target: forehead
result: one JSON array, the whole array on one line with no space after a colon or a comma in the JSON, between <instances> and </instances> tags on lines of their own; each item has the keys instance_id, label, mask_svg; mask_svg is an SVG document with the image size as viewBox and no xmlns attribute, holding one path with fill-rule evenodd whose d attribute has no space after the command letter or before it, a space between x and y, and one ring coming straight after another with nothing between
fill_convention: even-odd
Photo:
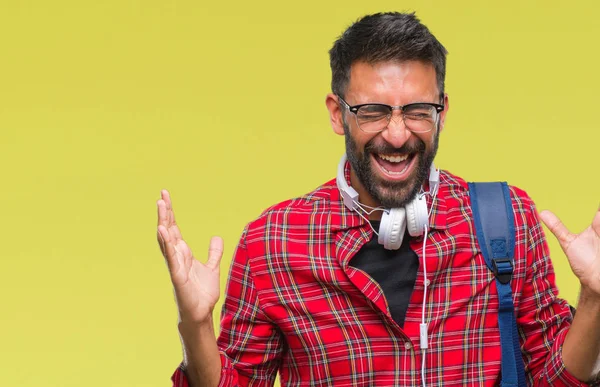
<instances>
[{"instance_id":1,"label":"forehead","mask_svg":"<svg viewBox=\"0 0 600 387\"><path fill-rule=\"evenodd\" d=\"M350 74L350 80L346 94L354 98L354 103L378 102L384 102L392 104L403 104L420 100L423 101L437 97L438 93L435 69L432 64L419 61L393 61L370 63L359 61L352 64Z\"/></svg>"}]
</instances>

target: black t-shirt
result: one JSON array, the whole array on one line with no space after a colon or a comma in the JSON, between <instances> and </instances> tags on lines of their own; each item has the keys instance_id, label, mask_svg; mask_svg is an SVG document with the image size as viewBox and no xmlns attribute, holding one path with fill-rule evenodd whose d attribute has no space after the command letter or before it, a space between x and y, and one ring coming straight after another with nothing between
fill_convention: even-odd
<instances>
[{"instance_id":1,"label":"black t-shirt","mask_svg":"<svg viewBox=\"0 0 600 387\"><path fill-rule=\"evenodd\" d=\"M405 317L416 279L419 263L418 257L409 244L410 237L408 233L404 237L401 246L398 250L386 250L383 245L379 244L376 235L366 244L357 253L350 261L350 266L364 271L381 287L388 303L391 315L399 326L403 327ZM374 229L379 231L380 221L370 221Z\"/></svg>"}]
</instances>

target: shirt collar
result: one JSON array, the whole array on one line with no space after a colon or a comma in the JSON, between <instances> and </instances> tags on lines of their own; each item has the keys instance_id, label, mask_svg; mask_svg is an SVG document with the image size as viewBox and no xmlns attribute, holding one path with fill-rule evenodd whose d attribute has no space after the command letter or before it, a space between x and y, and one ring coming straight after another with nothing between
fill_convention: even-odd
<instances>
[{"instance_id":1,"label":"shirt collar","mask_svg":"<svg viewBox=\"0 0 600 387\"><path fill-rule=\"evenodd\" d=\"M345 230L356 227L366 226L367 220L362 217L356 212L348 209L343 203L343 199L334 179L327 184L331 188L330 203L331 208L330 223L332 231ZM443 171L440 171L440 182L437 195L433 203L432 209L432 199L428 194L426 197L427 205L431 213L429 220L429 229L448 229L447 218L447 208L445 196L447 192L444 185L445 175ZM350 185L350 167L347 161L345 168L345 176L346 180ZM429 189L427 181L424 187L425 191Z\"/></svg>"}]
</instances>

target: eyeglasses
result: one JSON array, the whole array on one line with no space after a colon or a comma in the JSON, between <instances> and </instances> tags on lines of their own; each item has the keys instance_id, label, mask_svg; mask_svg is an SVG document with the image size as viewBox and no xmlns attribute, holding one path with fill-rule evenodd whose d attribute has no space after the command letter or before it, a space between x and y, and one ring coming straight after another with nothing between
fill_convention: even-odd
<instances>
[{"instance_id":1,"label":"eyeglasses","mask_svg":"<svg viewBox=\"0 0 600 387\"><path fill-rule=\"evenodd\" d=\"M344 104L347 109L355 115L357 124L362 131L370 133L375 133L383 131L389 124L392 116L393 110L400 110L404 124L408 130L417 133L430 132L436 125L439 118L439 113L444 110L444 105L423 102L394 106L376 103L362 104L350 106L342 97L338 96L339 100Z\"/></svg>"}]
</instances>

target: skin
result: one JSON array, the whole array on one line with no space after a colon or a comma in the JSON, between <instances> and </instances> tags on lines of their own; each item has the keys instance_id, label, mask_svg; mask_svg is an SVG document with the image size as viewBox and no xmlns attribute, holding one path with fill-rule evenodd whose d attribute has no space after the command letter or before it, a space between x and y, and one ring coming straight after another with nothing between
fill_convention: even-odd
<instances>
[{"instance_id":1,"label":"skin","mask_svg":"<svg viewBox=\"0 0 600 387\"><path fill-rule=\"evenodd\" d=\"M556 237L568 260L572 270L579 280L581 285L580 296L575 316L563 345L563 360L566 368L573 376L582 381L588 381L593 377L600 353L600 299L600 207L594 217L591 225L579 234L571 233L555 214L547 210L540 214L541 219Z\"/></svg>"},{"instance_id":2,"label":"skin","mask_svg":"<svg viewBox=\"0 0 600 387\"><path fill-rule=\"evenodd\" d=\"M220 294L219 272L223 249L223 240L219 237L213 237L210 242L207 262L203 263L194 258L190 248L183 239L175 218L170 196L167 190L161 190L161 199L157 201L158 215L157 240L168 267L174 290L179 316L179 322L178 326L184 349L184 362L186 366L186 374L191 387L208 386L218 386L220 376L221 362L216 340L213 321L213 311Z\"/></svg>"},{"instance_id":3,"label":"skin","mask_svg":"<svg viewBox=\"0 0 600 387\"><path fill-rule=\"evenodd\" d=\"M580 298L576 315L563 344L563 361L568 371L579 380L586 381L592 378L595 365L600 353L600 271L600 208L589 227L580 234L571 233L554 213L547 211L541 212L540 218L557 238L570 263L571 268L581 283ZM439 94L433 66L416 61L400 62L387 62L372 64L357 62L351 68L350 82L344 98L350 105L377 102L392 105L402 105L413 102L435 102L435 96ZM436 132L419 133L415 134L407 130L400 118L398 111L394 111L394 115L387 128L379 133L365 133L358 128L354 119L346 118L352 136L359 152L364 152L364 146L372 140L379 144L386 143L398 149L418 137L431 149ZM335 134L345 135L342 114L352 114L341 107L336 95L330 93L326 98L326 104L330 114L330 121ZM359 194L360 203L376 208L381 204L372 196L357 177L351 170L351 185ZM376 161L371 159L371 171L380 180L391 180L376 165ZM415 184L420 184L413 174L403 179L410 183L401 195L406 195ZM449 106L447 94L444 99L445 110L441 114L440 130L443 126ZM380 212L375 212L369 216L374 220L380 219Z\"/></svg>"},{"instance_id":4,"label":"skin","mask_svg":"<svg viewBox=\"0 0 600 387\"><path fill-rule=\"evenodd\" d=\"M217 386L220 379L221 363L213 326L213 313L220 294L219 279L219 270L223 249L223 240L219 237L213 237L210 242L207 261L203 263L194 258L191 250L185 242L177 225L169 193L164 189L157 203L158 215L157 240L168 267L178 308L180 322L178 326L184 349L187 376L192 387L207 386ZM589 380L596 360L600 352L600 260L600 208L589 227L580 234L572 234L552 212L545 211L540 214L542 220L557 238L567 257L573 271L581 283L580 300L575 318L563 344L563 359L567 370L580 380ZM354 64L351 69L351 79L344 97L350 105L372 102L384 103L390 105L402 105L413 102L437 102L438 91L433 67L420 62L411 61L407 62L386 62L373 65L360 62ZM398 148L419 138L426 144L426 150L432 150L436 131L416 134L406 130L398 111L394 111L394 116L386 129L379 133L363 133L356 125L349 112L341 109L336 96L330 93L326 98L326 105L329 111L331 124L335 134L344 135L342 115L346 114L350 134L357 146L357 151L362 152L369 141ZM351 184L358 191L360 200L364 204L374 207L380 205L362 185L355 173L351 170ZM420 184L413 173L403 178L407 187L398 195L403 196L416 184ZM371 171L382 181L390 179L371 160ZM441 113L439 129L443 128L449 104L447 95L444 100L445 110Z\"/></svg>"},{"instance_id":5,"label":"skin","mask_svg":"<svg viewBox=\"0 0 600 387\"><path fill-rule=\"evenodd\" d=\"M404 62L385 62L373 64L358 62L351 66L350 80L344 99L351 105L367 103L384 103L392 106L420 102L439 103L439 90L437 86L436 75L433 65L417 61L408 61ZM361 157L370 157L370 172L379 183L376 188L380 196L396 196L398 202L407 201L416 187L420 187L422 182L417 179L417 165L413 166L408 176L400 178L388 175L380 169L373 155L365 156L365 145L370 142L376 147L389 147L398 149L404 146L414 146L419 140L426 144L425 152L434 152L434 138L440 133L436 130L423 133L414 133L406 129L399 110L394 110L390 124L380 133L364 133L357 125L354 116L340 104L336 95L328 94L326 98L326 105L329 111L332 128L337 135L345 135L344 126L344 115L351 136ZM371 194L352 168L351 173L351 185L359 194L359 202L375 208L383 204ZM445 110L440 113L439 129L442 130L449 107L448 95L444 99ZM389 187L382 185L384 181L402 183L402 188L391 191ZM377 211L370 215L371 220L379 220L382 214ZM403 155L398 152L394 152L395 155Z\"/></svg>"}]
</instances>

